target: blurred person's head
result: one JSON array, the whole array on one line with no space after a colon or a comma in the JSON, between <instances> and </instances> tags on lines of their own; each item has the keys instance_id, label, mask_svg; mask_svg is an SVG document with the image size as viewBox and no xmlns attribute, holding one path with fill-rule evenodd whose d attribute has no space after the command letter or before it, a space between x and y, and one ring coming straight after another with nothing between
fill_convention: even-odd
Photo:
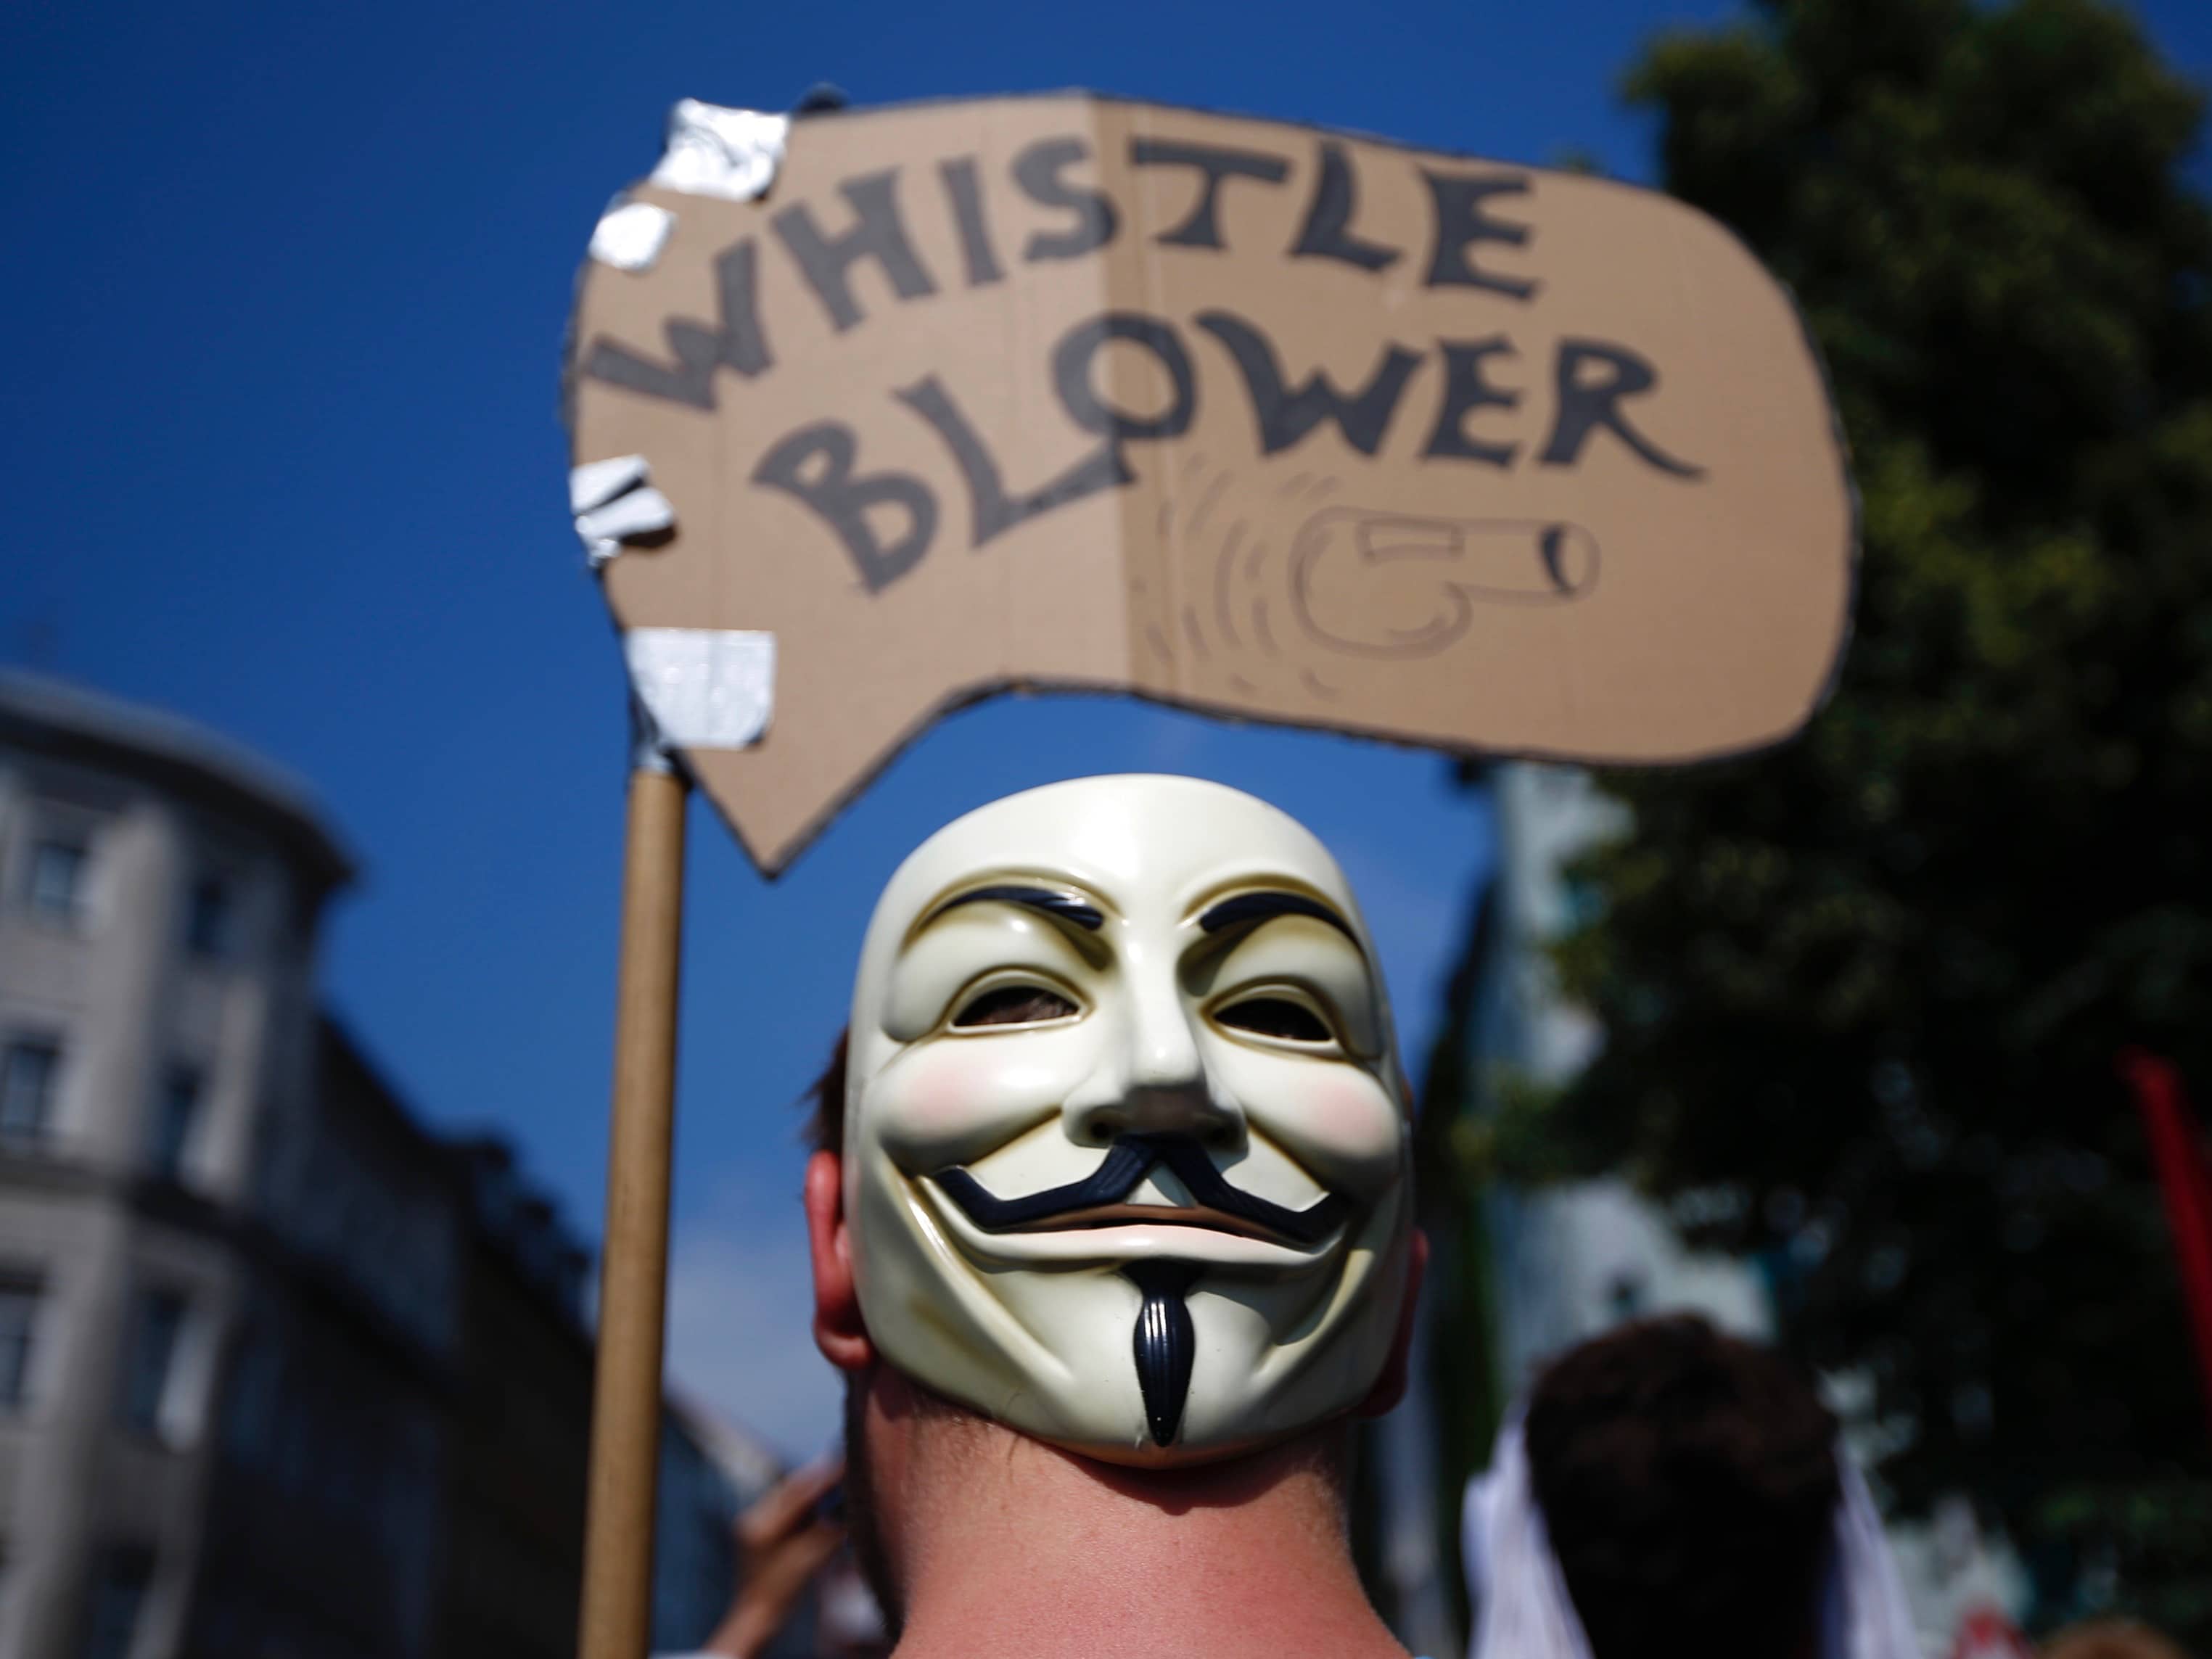
<instances>
[{"instance_id":1,"label":"blurred person's head","mask_svg":"<svg viewBox=\"0 0 2212 1659\"><path fill-rule=\"evenodd\" d=\"M2191 1659L2179 1644L2146 1626L2127 1620L2102 1620L2069 1626L2054 1634L2039 1650L2045 1659Z\"/></svg>"},{"instance_id":2,"label":"blurred person's head","mask_svg":"<svg viewBox=\"0 0 2212 1659\"><path fill-rule=\"evenodd\" d=\"M1698 1317L1680 1316L1632 1323L1569 1352L1543 1373L1528 1401L1523 1429L1530 1485L1593 1658L1807 1659L1816 1651L1823 1584L1830 1562L1840 1480L1835 1455L1836 1421L1799 1369L1777 1352L1721 1334Z\"/></svg>"}]
</instances>

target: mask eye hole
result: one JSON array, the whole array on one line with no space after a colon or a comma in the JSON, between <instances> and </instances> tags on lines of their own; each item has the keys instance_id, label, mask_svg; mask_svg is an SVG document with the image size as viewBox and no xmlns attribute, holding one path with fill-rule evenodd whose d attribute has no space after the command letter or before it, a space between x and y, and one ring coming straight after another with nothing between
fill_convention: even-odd
<instances>
[{"instance_id":1,"label":"mask eye hole","mask_svg":"<svg viewBox=\"0 0 2212 1659\"><path fill-rule=\"evenodd\" d=\"M1043 987L1027 984L1006 984L987 989L962 1007L951 1022L953 1027L965 1029L1039 1024L1071 1018L1081 1011L1065 995Z\"/></svg>"},{"instance_id":2,"label":"mask eye hole","mask_svg":"<svg viewBox=\"0 0 2212 1659\"><path fill-rule=\"evenodd\" d=\"M1256 996L1218 1009L1213 1017L1219 1025L1279 1041L1320 1045L1334 1042L1335 1035L1318 1014L1302 1004L1280 996Z\"/></svg>"}]
</instances>

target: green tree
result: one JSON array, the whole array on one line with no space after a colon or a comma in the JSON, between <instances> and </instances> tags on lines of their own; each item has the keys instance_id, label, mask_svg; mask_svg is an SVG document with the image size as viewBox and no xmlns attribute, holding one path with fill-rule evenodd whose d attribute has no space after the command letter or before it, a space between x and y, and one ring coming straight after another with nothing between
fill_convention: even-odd
<instances>
[{"instance_id":1,"label":"green tree","mask_svg":"<svg viewBox=\"0 0 2212 1659\"><path fill-rule=\"evenodd\" d=\"M1802 738L1770 755L1708 769L1609 776L1637 830L1583 863L1598 917L1559 948L1565 984L1603 1018L1608 1048L1547 1117L1582 1167L1630 1170L1703 1237L1772 1263L1787 1340L1814 1363L1865 1376L1893 1444L1881 1473L1908 1508L1954 1489L1972 1495L2024 1550L2052 1619L2103 1591L2204 1644L2212 1626L2212 1451L2160 1206L2113 1059L2132 1043L2175 1059L2212 1109L2212 213L2187 180L2203 106L2121 12L2091 0L1767 0L1739 26L1661 36L1632 70L1629 97L1657 112L1666 187L1728 223L1794 290L1831 370L1863 499L1856 634L1833 699Z\"/></svg>"}]
</instances>

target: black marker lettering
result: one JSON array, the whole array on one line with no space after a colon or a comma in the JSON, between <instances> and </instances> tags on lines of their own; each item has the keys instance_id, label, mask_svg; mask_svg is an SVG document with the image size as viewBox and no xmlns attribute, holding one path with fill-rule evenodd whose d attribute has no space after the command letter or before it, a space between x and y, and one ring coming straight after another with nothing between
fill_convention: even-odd
<instances>
[{"instance_id":1,"label":"black marker lettering","mask_svg":"<svg viewBox=\"0 0 2212 1659\"><path fill-rule=\"evenodd\" d=\"M1029 262L1075 258L1108 244L1117 230L1118 216L1111 200L1101 191L1068 185L1060 176L1068 167L1090 158L1090 148L1081 138L1064 137L1042 140L1027 147L1017 156L1012 169L1016 183L1030 199L1045 207L1069 209L1075 216L1074 225L1063 233L1036 233L1026 244L1024 257Z\"/></svg>"},{"instance_id":2,"label":"black marker lettering","mask_svg":"<svg viewBox=\"0 0 2212 1659\"><path fill-rule=\"evenodd\" d=\"M1470 252L1474 244L1489 241L1521 247L1530 235L1528 227L1490 217L1483 204L1492 196L1526 194L1529 187L1526 178L1514 175L1449 176L1423 169L1422 173L1432 196L1437 239L1426 281L1429 287L1456 285L1482 288L1517 299L1528 300L1536 289L1534 282L1477 268Z\"/></svg>"},{"instance_id":3,"label":"black marker lettering","mask_svg":"<svg viewBox=\"0 0 2212 1659\"><path fill-rule=\"evenodd\" d=\"M1341 143L1326 140L1319 145L1317 180L1308 214L1291 257L1334 258L1369 271L1381 271L1401 257L1401 251L1360 238L1349 228L1357 207L1356 181L1350 160Z\"/></svg>"},{"instance_id":4,"label":"black marker lettering","mask_svg":"<svg viewBox=\"0 0 2212 1659\"><path fill-rule=\"evenodd\" d=\"M857 216L852 228L835 238L823 234L806 204L796 204L776 213L771 222L839 333L863 320L850 285L851 269L859 260L873 258L901 301L934 295L935 285L918 260L900 221L896 198L896 167L842 181L838 189Z\"/></svg>"},{"instance_id":5,"label":"black marker lettering","mask_svg":"<svg viewBox=\"0 0 2212 1659\"><path fill-rule=\"evenodd\" d=\"M937 522L937 504L927 484L909 473L886 471L856 477L853 471L858 443L851 428L837 422L821 422L789 434L763 457L750 477L754 483L787 492L815 512L840 538L870 593L878 592L914 568L928 550ZM867 517L870 508L896 507L906 517L904 533L887 548Z\"/></svg>"},{"instance_id":6,"label":"black marker lettering","mask_svg":"<svg viewBox=\"0 0 2212 1659\"><path fill-rule=\"evenodd\" d=\"M1196 409L1195 380L1188 355L1171 325L1159 319L1138 313L1109 313L1075 325L1061 338L1052 356L1054 383L1064 410L1079 428L1108 439L1117 483L1127 483L1133 477L1121 452L1124 443L1180 436L1188 429ZM1174 398L1167 408L1156 416L1139 417L1109 407L1100 399L1093 383L1094 360L1103 347L1114 340L1126 340L1151 352L1170 378Z\"/></svg>"},{"instance_id":7,"label":"black marker lettering","mask_svg":"<svg viewBox=\"0 0 2212 1659\"><path fill-rule=\"evenodd\" d=\"M1618 406L1623 398L1644 394L1657 386L1657 374L1648 361L1625 348L1595 341L1568 338L1560 341L1556 368L1558 407L1553 429L1539 459L1546 466L1575 466L1589 436L1600 428L1611 431L1642 459L1656 470L1686 478L1702 478L1705 468L1673 459L1634 429ZM1611 369L1609 377L1592 381L1583 376L1585 363Z\"/></svg>"},{"instance_id":8,"label":"black marker lettering","mask_svg":"<svg viewBox=\"0 0 2212 1659\"><path fill-rule=\"evenodd\" d=\"M1516 356L1508 337L1498 333L1474 342L1439 341L1445 368L1445 392L1437 418L1424 452L1425 457L1476 460L1503 468L1510 466L1518 451L1518 443L1486 441L1468 434L1465 422L1474 412L1487 406L1510 410L1519 405L1520 390L1495 386L1486 380L1484 360L1493 356Z\"/></svg>"},{"instance_id":9,"label":"black marker lettering","mask_svg":"<svg viewBox=\"0 0 2212 1659\"><path fill-rule=\"evenodd\" d=\"M1018 496L1008 496L996 461L935 374L893 394L922 416L945 441L960 468L968 488L971 508L971 548L978 548L1036 516L1131 481L1114 443L1105 445L1037 489Z\"/></svg>"},{"instance_id":10,"label":"black marker lettering","mask_svg":"<svg viewBox=\"0 0 2212 1659\"><path fill-rule=\"evenodd\" d=\"M1131 139L1130 161L1133 166L1180 166L1198 168L1204 180L1198 201L1182 223L1154 238L1158 244L1219 249L1223 246L1218 221L1218 202L1223 179L1232 177L1252 179L1275 185L1288 176L1288 163L1279 156L1206 145L1139 137Z\"/></svg>"},{"instance_id":11,"label":"black marker lettering","mask_svg":"<svg viewBox=\"0 0 2212 1659\"><path fill-rule=\"evenodd\" d=\"M726 367L746 377L757 376L774 362L758 316L756 287L757 258L755 242L748 237L721 253L715 261L719 326L712 330L687 319L672 318L664 322L664 334L677 362L672 365L656 363L605 338L595 340L580 371L589 377L651 396L708 410L717 407L714 376L717 367Z\"/></svg>"},{"instance_id":12,"label":"black marker lettering","mask_svg":"<svg viewBox=\"0 0 2212 1659\"><path fill-rule=\"evenodd\" d=\"M1295 392L1286 386L1273 346L1255 326L1225 312L1200 313L1195 323L1222 343L1241 370L1250 396L1263 454L1272 454L1294 445L1324 420L1334 422L1350 447L1370 457L1376 452L1403 389L1420 360L1419 355L1395 345L1388 346L1366 386L1355 393L1339 392L1324 371L1317 370Z\"/></svg>"},{"instance_id":13,"label":"black marker lettering","mask_svg":"<svg viewBox=\"0 0 2212 1659\"><path fill-rule=\"evenodd\" d=\"M959 156L941 161L939 169L961 240L967 283L970 289L1000 282L1005 276L991 242L975 160L973 156Z\"/></svg>"}]
</instances>

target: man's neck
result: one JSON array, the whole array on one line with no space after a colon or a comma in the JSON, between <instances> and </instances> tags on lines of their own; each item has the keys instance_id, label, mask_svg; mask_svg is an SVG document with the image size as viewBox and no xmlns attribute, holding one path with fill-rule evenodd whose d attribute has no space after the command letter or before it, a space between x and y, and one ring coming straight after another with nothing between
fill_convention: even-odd
<instances>
[{"instance_id":1,"label":"man's neck","mask_svg":"<svg viewBox=\"0 0 2212 1659\"><path fill-rule=\"evenodd\" d=\"M1369 1606L1351 1561L1331 1430L1237 1460L1182 1471L1138 1471L1080 1459L934 1401L917 1403L909 1389L894 1379L869 1391L869 1481L886 1564L902 1588L905 1620L897 1659L1274 1659L1325 1654L1334 1659L1404 1659L1404 1652Z\"/></svg>"}]
</instances>

